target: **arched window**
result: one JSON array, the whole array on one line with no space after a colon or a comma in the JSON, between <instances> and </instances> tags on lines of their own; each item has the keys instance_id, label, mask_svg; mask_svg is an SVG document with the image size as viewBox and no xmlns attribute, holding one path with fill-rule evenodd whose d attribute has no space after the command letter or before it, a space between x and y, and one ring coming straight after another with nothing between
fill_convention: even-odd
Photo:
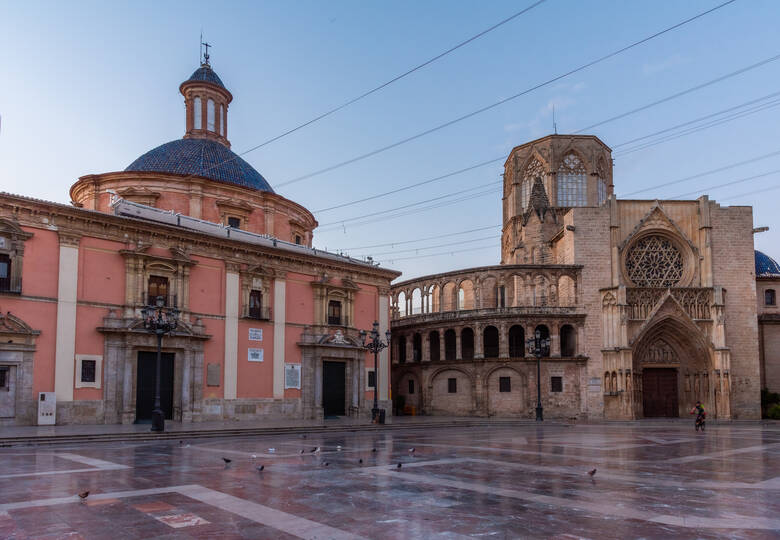
<instances>
[{"instance_id":1,"label":"arched window","mask_svg":"<svg viewBox=\"0 0 780 540\"><path fill-rule=\"evenodd\" d=\"M412 343L413 355L412 362L420 362L422 358L422 339L420 334L416 333L413 337Z\"/></svg>"},{"instance_id":2,"label":"arched window","mask_svg":"<svg viewBox=\"0 0 780 540\"><path fill-rule=\"evenodd\" d=\"M499 333L497 328L493 326L488 326L484 329L483 336L484 358L499 358Z\"/></svg>"},{"instance_id":3,"label":"arched window","mask_svg":"<svg viewBox=\"0 0 780 540\"><path fill-rule=\"evenodd\" d=\"M461 344L462 360L473 360L474 356L474 334L472 329L467 327L461 331Z\"/></svg>"},{"instance_id":4,"label":"arched window","mask_svg":"<svg viewBox=\"0 0 780 540\"><path fill-rule=\"evenodd\" d=\"M397 339L397 357L399 363L406 363L406 338L402 336Z\"/></svg>"},{"instance_id":5,"label":"arched window","mask_svg":"<svg viewBox=\"0 0 780 540\"><path fill-rule=\"evenodd\" d=\"M524 351L525 343L524 330L522 326L514 325L509 329L509 356L512 358L521 358L525 355Z\"/></svg>"},{"instance_id":6,"label":"arched window","mask_svg":"<svg viewBox=\"0 0 780 540\"><path fill-rule=\"evenodd\" d=\"M207 104L207 129L210 131L215 131L215 105L213 99L208 99Z\"/></svg>"},{"instance_id":7,"label":"arched window","mask_svg":"<svg viewBox=\"0 0 780 540\"><path fill-rule=\"evenodd\" d=\"M435 331L430 332L428 337L429 341L429 347L430 361L435 362L440 361L441 357L440 352L440 340L439 333Z\"/></svg>"},{"instance_id":8,"label":"arched window","mask_svg":"<svg viewBox=\"0 0 780 540\"><path fill-rule=\"evenodd\" d=\"M445 343L445 360L451 361L456 359L456 332L452 329L446 330L444 335Z\"/></svg>"},{"instance_id":9,"label":"arched window","mask_svg":"<svg viewBox=\"0 0 780 540\"><path fill-rule=\"evenodd\" d=\"M200 97L195 97L193 103L194 111L194 129L202 129L202 108L201 101Z\"/></svg>"},{"instance_id":10,"label":"arched window","mask_svg":"<svg viewBox=\"0 0 780 540\"><path fill-rule=\"evenodd\" d=\"M526 209L528 206L533 184L534 184L536 178L540 178L544 181L544 169L542 163L535 158L528 164L525 170L521 186L521 205L522 209Z\"/></svg>"},{"instance_id":11,"label":"arched window","mask_svg":"<svg viewBox=\"0 0 780 540\"><path fill-rule=\"evenodd\" d=\"M599 178L597 183L598 193L598 201L599 205L603 204L607 198L607 190L606 183L603 179Z\"/></svg>"},{"instance_id":12,"label":"arched window","mask_svg":"<svg viewBox=\"0 0 780 540\"><path fill-rule=\"evenodd\" d=\"M558 170L557 177L558 192L557 201L557 206L587 206L587 177L585 168L580 159L573 153L569 153L564 158Z\"/></svg>"},{"instance_id":13,"label":"arched window","mask_svg":"<svg viewBox=\"0 0 780 540\"><path fill-rule=\"evenodd\" d=\"M773 306L776 305L776 297L775 290L773 289L769 289L765 290L765 305Z\"/></svg>"},{"instance_id":14,"label":"arched window","mask_svg":"<svg viewBox=\"0 0 780 540\"><path fill-rule=\"evenodd\" d=\"M561 356L566 357L573 357L576 353L576 334L575 330L572 326L567 324L562 326L560 329L560 336Z\"/></svg>"},{"instance_id":15,"label":"arched window","mask_svg":"<svg viewBox=\"0 0 780 540\"><path fill-rule=\"evenodd\" d=\"M224 111L224 107L221 103L220 106L220 114L219 131L220 135L224 136L225 115Z\"/></svg>"},{"instance_id":16,"label":"arched window","mask_svg":"<svg viewBox=\"0 0 780 540\"><path fill-rule=\"evenodd\" d=\"M638 287L671 287L675 285L681 280L684 268L682 255L677 247L668 239L659 235L652 235L641 238L629 249L626 255L625 264L629 279Z\"/></svg>"}]
</instances>

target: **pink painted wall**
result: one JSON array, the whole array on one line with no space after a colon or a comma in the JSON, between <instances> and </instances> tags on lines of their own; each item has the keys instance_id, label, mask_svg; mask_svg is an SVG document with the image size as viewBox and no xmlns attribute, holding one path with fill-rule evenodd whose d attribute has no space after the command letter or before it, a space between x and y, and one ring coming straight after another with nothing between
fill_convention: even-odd
<instances>
[{"instance_id":1,"label":"pink painted wall","mask_svg":"<svg viewBox=\"0 0 780 540\"><path fill-rule=\"evenodd\" d=\"M191 258L198 262L190 270L190 281L189 290L190 294L189 305L191 312L224 315L225 311L225 274L224 263L218 260L204 257L192 256Z\"/></svg>"},{"instance_id":2,"label":"pink painted wall","mask_svg":"<svg viewBox=\"0 0 780 540\"><path fill-rule=\"evenodd\" d=\"M374 320L378 320L378 313L377 309L378 305L377 292L375 287L363 284L358 284L360 290L355 294L354 307L355 327L371 332ZM365 368L373 368L374 362L373 354L366 354L365 359ZM365 395L366 399L373 400L373 390L366 390ZM380 374L379 377L380 384L385 385L390 381ZM380 337L384 340L384 336Z\"/></svg>"},{"instance_id":3,"label":"pink painted wall","mask_svg":"<svg viewBox=\"0 0 780 540\"><path fill-rule=\"evenodd\" d=\"M313 324L314 320L313 289L311 284L316 278L315 276L293 273L288 273L286 279L286 319L287 323L307 324ZM286 355L290 353L290 349L286 349Z\"/></svg>"},{"instance_id":4,"label":"pink painted wall","mask_svg":"<svg viewBox=\"0 0 780 540\"><path fill-rule=\"evenodd\" d=\"M225 344L224 319L218 319L204 318L202 321L205 327L205 332L213 337L211 339L204 341L203 392L204 398L222 398L224 394L224 350ZM207 386L207 364L219 364L221 367L220 386Z\"/></svg>"},{"instance_id":5,"label":"pink painted wall","mask_svg":"<svg viewBox=\"0 0 780 540\"><path fill-rule=\"evenodd\" d=\"M240 319L238 326L238 375L237 398L273 398L273 324L269 322L246 319ZM264 362L248 362L248 348L258 348L263 349ZM263 341L252 341L248 340L250 328L258 328L263 330Z\"/></svg>"},{"instance_id":6,"label":"pink painted wall","mask_svg":"<svg viewBox=\"0 0 780 540\"><path fill-rule=\"evenodd\" d=\"M75 354L83 354L104 355L104 336L95 329L103 325L103 319L108 313L108 308L78 305L76 311L76 333ZM103 383L100 389L90 388L74 388L74 400L101 400L103 395L102 389ZM74 377L74 383L81 374L76 373Z\"/></svg>"},{"instance_id":7,"label":"pink painted wall","mask_svg":"<svg viewBox=\"0 0 780 540\"><path fill-rule=\"evenodd\" d=\"M59 239L56 231L26 227L22 228L27 232L33 233L33 237L27 240L25 244L22 284L22 291L23 295L48 297L56 300L58 291Z\"/></svg>"},{"instance_id":8,"label":"pink painted wall","mask_svg":"<svg viewBox=\"0 0 780 540\"><path fill-rule=\"evenodd\" d=\"M118 251L124 248L124 244L93 238L83 237L79 246L79 266L78 289L77 297L79 301L109 303L119 306L124 305L126 272L125 259Z\"/></svg>"},{"instance_id":9,"label":"pink painted wall","mask_svg":"<svg viewBox=\"0 0 780 540\"><path fill-rule=\"evenodd\" d=\"M302 349L296 344L300 341L303 328L299 326L286 325L285 332L285 363L294 364L300 364L302 360ZM301 397L301 389L285 389L283 397L291 399Z\"/></svg>"}]
</instances>

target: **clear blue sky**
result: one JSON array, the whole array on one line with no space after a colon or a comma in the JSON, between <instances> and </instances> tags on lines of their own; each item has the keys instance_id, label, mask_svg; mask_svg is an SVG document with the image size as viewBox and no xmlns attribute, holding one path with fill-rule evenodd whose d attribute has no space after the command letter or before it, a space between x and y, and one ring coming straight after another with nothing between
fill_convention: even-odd
<instances>
[{"instance_id":1,"label":"clear blue sky","mask_svg":"<svg viewBox=\"0 0 780 540\"><path fill-rule=\"evenodd\" d=\"M147 150L184 134L184 107L177 86L197 68L199 31L212 45L212 65L234 96L229 119L229 139L238 154L415 66L533 2L479 2L346 2L0 2L0 45L4 75L0 81L0 190L67 203L69 186L81 175L121 170ZM449 128L352 165L276 190L314 211L508 155L511 147L550 133L554 103L559 133L569 133L780 53L780 1L740 0L705 17L591 68ZM549 0L532 11L364 100L316 124L244 156L274 185L378 148L535 85L714 6L719 1L599 1ZM780 60L718 84L590 131L614 149L617 196L780 150L780 107L773 107L622 156L622 143L780 91ZM415 239L501 224L500 186L493 192L465 201L390 220L333 228L324 225L500 180L503 165L499 162L413 190L330 212L315 213L323 229L315 232L315 246L334 250ZM754 205L755 225L772 229L756 236L756 247L780 259L780 190L761 191L780 185L778 172L718 190L707 187L780 169L780 155L641 194L646 198L668 198L704 189L724 204ZM393 247L349 250L352 255L373 254L408 277L499 262L499 227L493 230ZM401 257L460 250L452 255L401 260ZM424 247L455 242L463 244L432 249Z\"/></svg>"}]
</instances>

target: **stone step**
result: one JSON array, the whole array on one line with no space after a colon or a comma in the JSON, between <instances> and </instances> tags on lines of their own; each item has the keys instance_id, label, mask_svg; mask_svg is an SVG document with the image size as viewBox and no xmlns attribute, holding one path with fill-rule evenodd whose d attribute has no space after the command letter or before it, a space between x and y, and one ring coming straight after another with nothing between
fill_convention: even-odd
<instances>
[{"instance_id":1,"label":"stone step","mask_svg":"<svg viewBox=\"0 0 780 540\"><path fill-rule=\"evenodd\" d=\"M384 431L406 429L423 429L457 427L508 426L533 424L535 421L514 419L502 420L485 420L476 419L459 421L438 421L407 423L391 423L383 425L369 424L344 425L340 424L313 426L294 426L258 428L236 428L201 430L180 430L158 433L149 431L141 432L116 432L81 434L45 435L23 435L7 437L0 437L0 447L78 444L87 443L163 441L174 440L243 437L295 434Z\"/></svg>"}]
</instances>

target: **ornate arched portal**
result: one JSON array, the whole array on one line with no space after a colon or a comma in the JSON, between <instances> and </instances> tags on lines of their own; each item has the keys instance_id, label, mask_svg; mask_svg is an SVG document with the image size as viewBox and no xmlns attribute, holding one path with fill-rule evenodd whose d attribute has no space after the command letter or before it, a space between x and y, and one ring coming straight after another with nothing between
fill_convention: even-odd
<instances>
[{"instance_id":1,"label":"ornate arched portal","mask_svg":"<svg viewBox=\"0 0 780 540\"><path fill-rule=\"evenodd\" d=\"M667 315L658 318L639 335L633 346L633 381L631 374L627 374L626 386L634 389L634 405L637 417L684 417L697 401L701 401L706 410L714 412L713 391L709 375L713 372L712 349L702 331L691 321L679 316Z\"/></svg>"}]
</instances>

